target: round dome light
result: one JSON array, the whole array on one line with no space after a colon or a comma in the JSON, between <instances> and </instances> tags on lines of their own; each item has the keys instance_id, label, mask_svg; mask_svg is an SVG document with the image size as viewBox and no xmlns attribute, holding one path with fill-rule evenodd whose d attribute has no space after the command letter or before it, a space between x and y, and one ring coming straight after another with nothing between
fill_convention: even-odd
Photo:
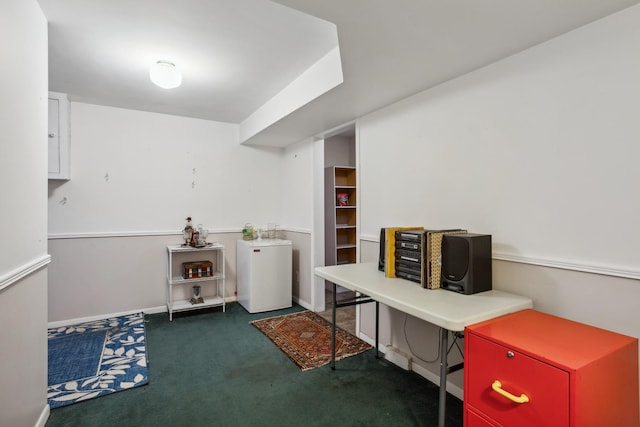
<instances>
[{"instance_id":1,"label":"round dome light","mask_svg":"<svg viewBox=\"0 0 640 427\"><path fill-rule=\"evenodd\" d=\"M165 89L171 89L180 86L182 82L182 76L178 69L176 68L174 63L167 61L157 61L150 69L150 78L153 83Z\"/></svg>"}]
</instances>

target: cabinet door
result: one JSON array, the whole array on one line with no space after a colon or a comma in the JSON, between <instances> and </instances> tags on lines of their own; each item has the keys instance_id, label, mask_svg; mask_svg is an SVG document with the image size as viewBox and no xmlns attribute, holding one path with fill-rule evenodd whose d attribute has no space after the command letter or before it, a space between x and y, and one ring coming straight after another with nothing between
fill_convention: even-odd
<instances>
[{"instance_id":1,"label":"cabinet door","mask_svg":"<svg viewBox=\"0 0 640 427\"><path fill-rule=\"evenodd\" d=\"M517 352L489 340L470 334L468 334L465 367L467 377L465 398L469 404L500 424L507 426L529 427L552 426L569 426L569 373L522 353ZM526 396L528 402L518 403L508 397L517 398ZM498 391L494 389L494 381L499 381Z\"/></svg>"},{"instance_id":2,"label":"cabinet door","mask_svg":"<svg viewBox=\"0 0 640 427\"><path fill-rule=\"evenodd\" d=\"M61 173L60 165L60 143L59 104L59 100L49 98L48 101L48 173L56 175Z\"/></svg>"},{"instance_id":3,"label":"cabinet door","mask_svg":"<svg viewBox=\"0 0 640 427\"><path fill-rule=\"evenodd\" d=\"M53 179L66 180L70 179L69 122L69 102L66 94L53 92L49 92L48 107L48 178Z\"/></svg>"}]
</instances>

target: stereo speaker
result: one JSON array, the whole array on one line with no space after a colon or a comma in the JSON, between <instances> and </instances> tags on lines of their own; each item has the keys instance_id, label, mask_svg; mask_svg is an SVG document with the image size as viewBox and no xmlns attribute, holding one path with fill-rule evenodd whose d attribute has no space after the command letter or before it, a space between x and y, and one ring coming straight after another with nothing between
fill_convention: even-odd
<instances>
[{"instance_id":1,"label":"stereo speaker","mask_svg":"<svg viewBox=\"0 0 640 427\"><path fill-rule=\"evenodd\" d=\"M386 230L385 228L381 228L380 235L379 253L378 268L379 271L384 271L385 269L385 246Z\"/></svg>"},{"instance_id":2,"label":"stereo speaker","mask_svg":"<svg viewBox=\"0 0 640 427\"><path fill-rule=\"evenodd\" d=\"M467 233L463 234L444 234L442 242L441 252L442 272L442 288L465 294L472 294L492 289L491 235Z\"/></svg>"}]
</instances>

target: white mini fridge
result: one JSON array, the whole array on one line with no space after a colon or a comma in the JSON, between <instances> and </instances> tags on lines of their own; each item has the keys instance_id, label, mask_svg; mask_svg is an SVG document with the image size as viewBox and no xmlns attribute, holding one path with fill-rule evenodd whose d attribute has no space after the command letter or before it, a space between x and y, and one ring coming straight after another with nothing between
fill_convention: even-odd
<instances>
[{"instance_id":1,"label":"white mini fridge","mask_svg":"<svg viewBox=\"0 0 640 427\"><path fill-rule=\"evenodd\" d=\"M288 240L276 239L258 239L249 241L237 240L237 294L238 302L250 313L255 313L292 307L292 242Z\"/></svg>"}]
</instances>

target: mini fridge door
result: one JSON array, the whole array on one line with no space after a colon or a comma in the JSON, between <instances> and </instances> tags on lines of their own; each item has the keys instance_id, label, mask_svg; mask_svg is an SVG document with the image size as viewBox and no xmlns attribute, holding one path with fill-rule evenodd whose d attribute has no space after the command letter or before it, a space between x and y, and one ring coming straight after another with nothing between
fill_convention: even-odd
<instances>
[{"instance_id":1,"label":"mini fridge door","mask_svg":"<svg viewBox=\"0 0 640 427\"><path fill-rule=\"evenodd\" d=\"M271 240L238 241L237 262L237 280L238 300L243 307L251 313L261 312L291 307L292 303L292 245L290 241L275 239Z\"/></svg>"}]
</instances>

